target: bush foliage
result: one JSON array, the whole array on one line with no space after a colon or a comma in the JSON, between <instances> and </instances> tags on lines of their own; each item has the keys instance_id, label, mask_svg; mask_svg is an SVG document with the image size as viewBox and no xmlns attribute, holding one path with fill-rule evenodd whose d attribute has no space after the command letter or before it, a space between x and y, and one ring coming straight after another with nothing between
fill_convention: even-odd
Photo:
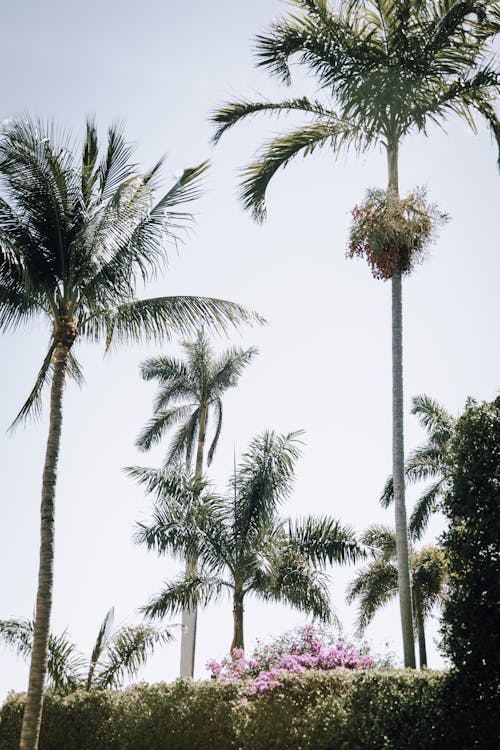
<instances>
[{"instance_id":1,"label":"bush foliage","mask_svg":"<svg viewBox=\"0 0 500 750\"><path fill-rule=\"evenodd\" d=\"M472 730L467 702L457 702L456 686L448 673L404 670L353 672L323 672L311 670L284 678L282 685L264 695L245 696L237 683L226 684L180 680L172 684L138 685L123 692L107 691L77 692L67 697L49 691L46 695L39 750L201 750L207 748L222 750L390 750L491 750L495 747L481 735L477 721ZM6 701L0 713L0 750L17 750L24 696L12 695Z\"/></svg>"},{"instance_id":2,"label":"bush foliage","mask_svg":"<svg viewBox=\"0 0 500 750\"><path fill-rule=\"evenodd\" d=\"M500 634L498 626L498 614L500 610L500 414L500 397L491 403L478 404L471 400L456 423L450 447L450 487L444 498L443 510L449 521L449 526L441 541L447 556L450 576L448 592L443 613L442 635L444 648L456 669L456 696L460 703L460 694L470 707L473 718L489 717L492 746L500 747L500 703L498 673L498 655L500 651Z\"/></svg>"}]
</instances>

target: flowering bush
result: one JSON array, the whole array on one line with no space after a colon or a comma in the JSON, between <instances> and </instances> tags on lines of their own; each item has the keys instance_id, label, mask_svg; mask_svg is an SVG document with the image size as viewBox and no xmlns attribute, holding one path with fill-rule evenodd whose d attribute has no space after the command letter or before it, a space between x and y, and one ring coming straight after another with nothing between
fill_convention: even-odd
<instances>
[{"instance_id":1,"label":"flowering bush","mask_svg":"<svg viewBox=\"0 0 500 750\"><path fill-rule=\"evenodd\" d=\"M368 655L359 653L352 645L340 640L333 643L325 643L312 626L306 626L293 636L286 636L270 645L258 645L251 658L246 659L243 649L234 649L231 655L219 662L213 660L206 663L211 672L212 679L225 683L244 681L244 693L249 694L262 694L282 684L281 678L285 675L302 673L306 670L340 670L368 669L374 667L374 660Z\"/></svg>"},{"instance_id":2,"label":"flowering bush","mask_svg":"<svg viewBox=\"0 0 500 750\"><path fill-rule=\"evenodd\" d=\"M436 226L445 222L450 218L438 209L437 205L427 203L425 190L417 189L405 198L401 199L392 191L371 189L361 204L355 206L352 212L353 220L351 225L347 257L365 257L375 278L385 280L390 279L397 270L407 275L423 257L425 251L434 238Z\"/></svg>"}]
</instances>

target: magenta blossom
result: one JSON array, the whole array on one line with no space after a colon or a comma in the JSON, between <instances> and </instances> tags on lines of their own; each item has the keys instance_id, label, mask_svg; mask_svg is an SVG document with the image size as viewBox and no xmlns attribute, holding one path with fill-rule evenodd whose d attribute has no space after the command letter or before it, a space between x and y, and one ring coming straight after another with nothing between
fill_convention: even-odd
<instances>
[{"instance_id":1,"label":"magenta blossom","mask_svg":"<svg viewBox=\"0 0 500 750\"><path fill-rule=\"evenodd\" d=\"M223 683L242 681L245 693L249 695L254 694L263 694L282 684L282 679L285 675L298 674L311 669L325 671L339 669L345 670L368 669L374 667L374 660L368 655L359 653L353 645L340 640L333 645L326 645L312 626L308 626L299 632L291 642L285 638L273 644L264 646L258 645L250 659L246 659L243 649L234 649L230 657L225 657L221 662L211 661L207 663L212 678Z\"/></svg>"}]
</instances>

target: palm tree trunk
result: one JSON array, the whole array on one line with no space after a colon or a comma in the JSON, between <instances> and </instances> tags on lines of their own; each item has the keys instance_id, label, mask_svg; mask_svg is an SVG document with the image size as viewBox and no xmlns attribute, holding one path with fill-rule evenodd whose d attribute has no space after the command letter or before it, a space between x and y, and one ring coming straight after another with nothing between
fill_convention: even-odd
<instances>
[{"instance_id":1,"label":"palm tree trunk","mask_svg":"<svg viewBox=\"0 0 500 750\"><path fill-rule=\"evenodd\" d=\"M244 642L243 619L244 610L243 603L243 594L235 591L233 603L233 637L230 650L231 654L235 648L244 649Z\"/></svg>"},{"instance_id":2,"label":"palm tree trunk","mask_svg":"<svg viewBox=\"0 0 500 750\"><path fill-rule=\"evenodd\" d=\"M52 600L53 582L55 515L55 493L62 424L62 402L65 374L69 352L69 348L63 344L57 344L54 354L51 393L49 429L42 483L41 512L40 549L38 583L32 653L30 662L29 681L21 731L20 750L37 750L41 722L44 684L47 669L48 645Z\"/></svg>"},{"instance_id":3,"label":"palm tree trunk","mask_svg":"<svg viewBox=\"0 0 500 750\"><path fill-rule=\"evenodd\" d=\"M425 637L424 620L421 603L417 598L415 601L415 616L417 628L417 632L419 655L419 661L420 669L427 667L426 641Z\"/></svg>"},{"instance_id":4,"label":"palm tree trunk","mask_svg":"<svg viewBox=\"0 0 500 750\"><path fill-rule=\"evenodd\" d=\"M392 362L393 384L393 474L395 517L397 559L398 567L398 584L405 667L416 668L412 616L407 527L405 501L404 466L403 386L402 323L402 279L400 270L396 270L392 277ZM389 176L388 189L399 194L398 175L398 143L387 146Z\"/></svg>"},{"instance_id":5,"label":"palm tree trunk","mask_svg":"<svg viewBox=\"0 0 500 750\"><path fill-rule=\"evenodd\" d=\"M180 677L193 677L194 673L197 619L197 607L192 610L183 610L182 617L181 651L180 670ZM195 475L201 478L203 471L204 449L205 445L208 410L207 405L200 407L200 414L197 447L195 470ZM186 560L186 575L196 575L198 566L196 557L191 557Z\"/></svg>"}]
</instances>

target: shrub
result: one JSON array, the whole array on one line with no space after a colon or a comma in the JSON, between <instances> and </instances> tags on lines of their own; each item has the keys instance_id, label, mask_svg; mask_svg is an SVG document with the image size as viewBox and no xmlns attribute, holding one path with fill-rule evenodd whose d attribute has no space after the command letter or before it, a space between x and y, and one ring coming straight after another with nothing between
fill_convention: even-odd
<instances>
[{"instance_id":1,"label":"shrub","mask_svg":"<svg viewBox=\"0 0 500 750\"><path fill-rule=\"evenodd\" d=\"M50 691L46 694L39 750L203 750L361 750L492 750L497 747L491 735L484 735L463 692L454 675L443 672L401 670L333 671L308 670L296 675L283 676L281 684L263 695L244 695L238 683L226 684L180 680L172 684L140 685L121 692L106 691L78 692L68 696L59 696ZM0 750L17 750L24 696L9 696L0 713Z\"/></svg>"}]
</instances>

